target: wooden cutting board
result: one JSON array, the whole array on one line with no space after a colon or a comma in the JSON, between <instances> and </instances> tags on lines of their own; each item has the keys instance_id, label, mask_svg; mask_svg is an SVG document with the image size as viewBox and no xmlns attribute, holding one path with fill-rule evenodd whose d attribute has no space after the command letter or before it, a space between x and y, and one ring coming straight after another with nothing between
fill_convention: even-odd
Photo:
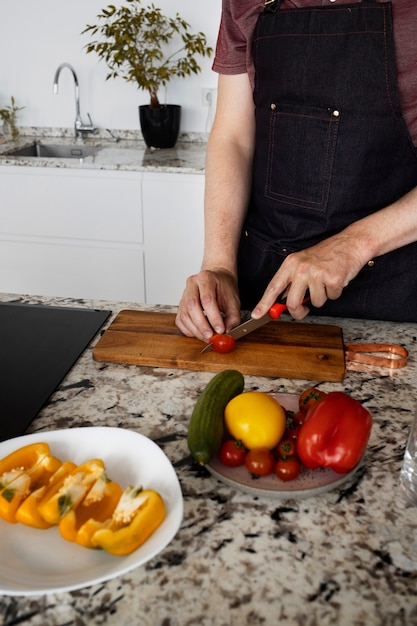
<instances>
[{"instance_id":1,"label":"wooden cutting board","mask_svg":"<svg viewBox=\"0 0 417 626\"><path fill-rule=\"evenodd\" d=\"M336 326L295 322L273 321L236 342L236 349L228 354L200 353L205 344L194 338L186 338L175 325L175 313L123 310L117 316L93 349L93 356L96 361L147 366L217 372L227 369L236 369L247 375L334 382L343 380L345 373L345 361L342 329Z\"/></svg>"}]
</instances>

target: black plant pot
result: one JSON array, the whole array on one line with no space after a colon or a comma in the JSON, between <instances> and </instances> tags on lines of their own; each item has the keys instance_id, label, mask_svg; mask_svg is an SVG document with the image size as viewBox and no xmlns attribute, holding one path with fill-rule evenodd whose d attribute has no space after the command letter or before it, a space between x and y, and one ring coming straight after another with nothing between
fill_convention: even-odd
<instances>
[{"instance_id":1,"label":"black plant pot","mask_svg":"<svg viewBox=\"0 0 417 626\"><path fill-rule=\"evenodd\" d=\"M174 147L179 135L181 116L181 106L168 104L157 108L152 108L148 105L143 105L139 106L139 116L141 129L144 140L148 147L159 148L170 148Z\"/></svg>"}]
</instances>

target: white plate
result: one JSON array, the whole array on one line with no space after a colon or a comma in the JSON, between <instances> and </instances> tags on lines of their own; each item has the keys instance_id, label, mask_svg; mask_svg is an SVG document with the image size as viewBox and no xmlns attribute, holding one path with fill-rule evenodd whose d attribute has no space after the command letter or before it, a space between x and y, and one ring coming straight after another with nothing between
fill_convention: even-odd
<instances>
[{"instance_id":1,"label":"white plate","mask_svg":"<svg viewBox=\"0 0 417 626\"><path fill-rule=\"evenodd\" d=\"M321 468L313 471L303 467L299 476L292 481L285 482L281 480L274 474L254 479L244 465L236 468L231 468L223 465L216 456L207 466L212 475L230 486L253 495L279 499L300 499L318 495L337 488L347 481L356 471L359 465L350 472L345 474L339 474L329 469ZM298 395L290 394L272 394L286 410L298 411Z\"/></svg>"},{"instance_id":2,"label":"white plate","mask_svg":"<svg viewBox=\"0 0 417 626\"><path fill-rule=\"evenodd\" d=\"M44 530L31 528L21 524L10 524L0 518L0 594L20 596L25 595L37 595L74 590L102 582L124 574L148 561L160 552L175 536L181 523L183 514L183 500L180 485L175 471L166 455L154 442L142 435L127 429L104 427L88 427L46 432L14 438L0 443L0 458L27 444L43 441L49 444L52 453L63 461L68 460L78 464L93 458L103 458L109 477L124 488L129 485L141 486L159 491L166 505L167 515L162 524L148 540L134 552L126 556L113 556L103 551L84 548L62 538L57 527Z\"/></svg>"}]
</instances>

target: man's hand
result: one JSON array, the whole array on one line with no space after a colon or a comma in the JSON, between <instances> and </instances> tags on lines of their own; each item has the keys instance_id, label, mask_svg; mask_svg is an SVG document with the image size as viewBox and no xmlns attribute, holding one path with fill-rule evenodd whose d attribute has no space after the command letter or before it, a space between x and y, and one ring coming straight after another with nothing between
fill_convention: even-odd
<instances>
[{"instance_id":1,"label":"man's hand","mask_svg":"<svg viewBox=\"0 0 417 626\"><path fill-rule=\"evenodd\" d=\"M236 278L228 271L221 269L214 270L204 270L188 278L184 292L180 302L175 324L186 336L195 337L207 343L214 333L223 333L240 323L240 302L238 294Z\"/></svg>"},{"instance_id":2,"label":"man's hand","mask_svg":"<svg viewBox=\"0 0 417 626\"><path fill-rule=\"evenodd\" d=\"M309 248L289 255L283 263L268 285L261 300L253 311L253 317L259 318L267 311L281 294L286 295L286 304L291 315L296 319L303 319L308 313L309 309L302 304L308 290L311 303L316 307L322 307L327 299L334 300L340 297L343 290L358 273L368 260L360 253L357 241L353 241L345 231Z\"/></svg>"}]
</instances>

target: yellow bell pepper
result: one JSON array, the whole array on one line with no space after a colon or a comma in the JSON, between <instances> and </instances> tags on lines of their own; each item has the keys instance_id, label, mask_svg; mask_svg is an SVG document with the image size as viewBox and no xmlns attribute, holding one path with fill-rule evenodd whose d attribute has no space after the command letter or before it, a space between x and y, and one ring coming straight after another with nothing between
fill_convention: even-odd
<instances>
[{"instance_id":1,"label":"yellow bell pepper","mask_svg":"<svg viewBox=\"0 0 417 626\"><path fill-rule=\"evenodd\" d=\"M50 449L48 444L42 442L38 443L35 443L24 446L11 453L7 456L0 460L0 477L5 473L15 469L26 470L36 465L39 461L41 459L50 455Z\"/></svg>"},{"instance_id":2,"label":"yellow bell pepper","mask_svg":"<svg viewBox=\"0 0 417 626\"><path fill-rule=\"evenodd\" d=\"M166 516L166 509L162 497L156 492L152 490L144 490L130 486L126 488L110 520L104 523L91 537L91 542L93 546L101 548L114 555L125 555L131 553L144 543L159 526Z\"/></svg>"},{"instance_id":3,"label":"yellow bell pepper","mask_svg":"<svg viewBox=\"0 0 417 626\"><path fill-rule=\"evenodd\" d=\"M77 508L69 511L59 522L59 531L64 539L75 542L84 547L92 548L94 547L91 540L92 536L97 529L102 527L102 523L111 518L114 511L122 495L122 489L118 483L107 481L104 477L98 480L103 484L103 490L98 483L94 485Z\"/></svg>"},{"instance_id":4,"label":"yellow bell pepper","mask_svg":"<svg viewBox=\"0 0 417 626\"><path fill-rule=\"evenodd\" d=\"M30 477L24 472L17 470L12 470L14 471L4 473L1 478L0 505L0 517L9 522L14 523L16 522L15 517L16 511L23 499L28 495L30 486Z\"/></svg>"},{"instance_id":5,"label":"yellow bell pepper","mask_svg":"<svg viewBox=\"0 0 417 626\"><path fill-rule=\"evenodd\" d=\"M42 529L50 528L52 525L44 520L39 513L38 506L42 498L47 494L51 497L57 488L62 485L65 478L76 468L76 464L66 460L50 478L48 483L39 487L30 493L22 502L17 510L15 515L16 521L29 526Z\"/></svg>"},{"instance_id":6,"label":"yellow bell pepper","mask_svg":"<svg viewBox=\"0 0 417 626\"><path fill-rule=\"evenodd\" d=\"M24 446L0 460L0 516L8 522L16 523L16 513L19 507L29 494L47 483L53 474L61 464L60 460L50 454L49 446L43 442Z\"/></svg>"},{"instance_id":7,"label":"yellow bell pepper","mask_svg":"<svg viewBox=\"0 0 417 626\"><path fill-rule=\"evenodd\" d=\"M48 490L42 498L38 506L38 512L43 519L50 524L58 524L61 519L71 510L76 509L96 481L106 475L105 472L104 462L100 459L93 459L81 465L77 466L58 484L53 488Z\"/></svg>"}]
</instances>

